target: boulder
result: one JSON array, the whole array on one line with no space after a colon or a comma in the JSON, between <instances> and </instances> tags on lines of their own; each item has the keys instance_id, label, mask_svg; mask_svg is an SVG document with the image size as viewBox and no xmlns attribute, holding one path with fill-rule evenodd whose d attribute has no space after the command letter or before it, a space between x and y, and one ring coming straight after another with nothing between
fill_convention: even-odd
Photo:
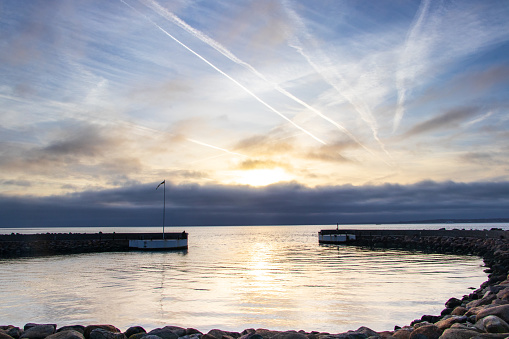
<instances>
[{"instance_id":1,"label":"boulder","mask_svg":"<svg viewBox=\"0 0 509 339\"><path fill-rule=\"evenodd\" d=\"M505 289L500 290L496 295L498 299L505 300L509 300L509 288L505 288Z\"/></svg>"},{"instance_id":2,"label":"boulder","mask_svg":"<svg viewBox=\"0 0 509 339\"><path fill-rule=\"evenodd\" d=\"M467 311L466 307L458 306L454 308L451 314L452 315L460 316L465 315L465 314Z\"/></svg>"},{"instance_id":3,"label":"boulder","mask_svg":"<svg viewBox=\"0 0 509 339\"><path fill-rule=\"evenodd\" d=\"M94 329L98 329L98 328L106 330L112 332L120 332L120 330L114 326L112 325L105 324L101 325L90 325L86 327L85 326L84 334L85 338L88 339L90 338L90 334Z\"/></svg>"},{"instance_id":4,"label":"boulder","mask_svg":"<svg viewBox=\"0 0 509 339\"><path fill-rule=\"evenodd\" d=\"M469 302L466 306L467 309L480 306L492 304L491 303L497 298L496 294L488 294L488 295L484 297L481 299L475 300L471 302Z\"/></svg>"},{"instance_id":5,"label":"boulder","mask_svg":"<svg viewBox=\"0 0 509 339\"><path fill-rule=\"evenodd\" d=\"M469 339L475 336L479 335L479 332L473 330L458 328L448 328L450 329L446 329L440 337L440 339Z\"/></svg>"},{"instance_id":6,"label":"boulder","mask_svg":"<svg viewBox=\"0 0 509 339\"><path fill-rule=\"evenodd\" d=\"M281 332L277 334L272 338L274 339L308 339L307 336L301 333L294 331L284 331L286 332Z\"/></svg>"},{"instance_id":7,"label":"boulder","mask_svg":"<svg viewBox=\"0 0 509 339\"><path fill-rule=\"evenodd\" d=\"M56 325L52 324L46 324L36 325L32 326L28 326L28 328L24 331L20 337L20 339L43 339L50 335L55 333L56 327Z\"/></svg>"},{"instance_id":8,"label":"boulder","mask_svg":"<svg viewBox=\"0 0 509 339\"><path fill-rule=\"evenodd\" d=\"M85 327L81 325L72 325L68 326L64 326L58 329L57 330L56 332L66 331L68 330L72 330L77 331L83 334L84 334L85 330Z\"/></svg>"},{"instance_id":9,"label":"boulder","mask_svg":"<svg viewBox=\"0 0 509 339\"><path fill-rule=\"evenodd\" d=\"M84 339L84 337L83 333L73 330L64 330L55 333L45 338L48 339Z\"/></svg>"},{"instance_id":10,"label":"boulder","mask_svg":"<svg viewBox=\"0 0 509 339\"><path fill-rule=\"evenodd\" d=\"M462 302L462 301L456 298L450 298L445 304L446 308L451 308L453 309L459 306L461 306Z\"/></svg>"},{"instance_id":11,"label":"boulder","mask_svg":"<svg viewBox=\"0 0 509 339\"><path fill-rule=\"evenodd\" d=\"M509 324L500 318L494 315L490 315L480 319L477 324L476 322L476 326L480 329L489 333L505 333L509 332Z\"/></svg>"},{"instance_id":12,"label":"boulder","mask_svg":"<svg viewBox=\"0 0 509 339\"><path fill-rule=\"evenodd\" d=\"M203 334L202 332L196 329L192 328L187 328L186 331L186 335L201 334L199 335ZM254 333L254 328L253 331Z\"/></svg>"},{"instance_id":13,"label":"boulder","mask_svg":"<svg viewBox=\"0 0 509 339\"><path fill-rule=\"evenodd\" d=\"M162 338L156 335L151 334L143 333L145 335L141 338L148 339L160 339Z\"/></svg>"},{"instance_id":14,"label":"boulder","mask_svg":"<svg viewBox=\"0 0 509 339\"><path fill-rule=\"evenodd\" d=\"M127 338L130 338L133 334L142 333L146 333L146 331L143 327L139 326L134 326L129 328L124 332L124 333Z\"/></svg>"},{"instance_id":15,"label":"boulder","mask_svg":"<svg viewBox=\"0 0 509 339\"><path fill-rule=\"evenodd\" d=\"M451 317L443 319L434 324L442 331L444 330L451 327L453 324L458 323L464 323L469 319L465 316L451 316Z\"/></svg>"},{"instance_id":16,"label":"boulder","mask_svg":"<svg viewBox=\"0 0 509 339\"><path fill-rule=\"evenodd\" d=\"M1 332L0 330L0 339L14 339L14 338L6 333L2 330Z\"/></svg>"},{"instance_id":17,"label":"boulder","mask_svg":"<svg viewBox=\"0 0 509 339\"><path fill-rule=\"evenodd\" d=\"M181 327L175 326L165 326L164 329L168 329L175 333L178 337L184 336L188 333L186 333L186 329Z\"/></svg>"},{"instance_id":18,"label":"boulder","mask_svg":"<svg viewBox=\"0 0 509 339\"><path fill-rule=\"evenodd\" d=\"M367 327L363 326L359 328L354 332L362 333L366 335L368 337L378 337L379 335L377 332Z\"/></svg>"},{"instance_id":19,"label":"boulder","mask_svg":"<svg viewBox=\"0 0 509 339\"><path fill-rule=\"evenodd\" d=\"M409 339L437 339L441 336L442 332L436 325L426 325L418 328L413 331L412 332Z\"/></svg>"},{"instance_id":20,"label":"boulder","mask_svg":"<svg viewBox=\"0 0 509 339\"><path fill-rule=\"evenodd\" d=\"M16 339L18 339L21 335L24 332L18 327L12 326L8 326L2 331L6 334Z\"/></svg>"},{"instance_id":21,"label":"boulder","mask_svg":"<svg viewBox=\"0 0 509 339\"><path fill-rule=\"evenodd\" d=\"M394 331L393 337L397 338L398 339L409 339L412 331L411 330L401 329L395 332Z\"/></svg>"},{"instance_id":22,"label":"boulder","mask_svg":"<svg viewBox=\"0 0 509 339\"><path fill-rule=\"evenodd\" d=\"M266 329L256 329L255 335L256 334L260 335L264 338L271 338L277 334L279 333L279 331L275 331Z\"/></svg>"},{"instance_id":23,"label":"boulder","mask_svg":"<svg viewBox=\"0 0 509 339\"><path fill-rule=\"evenodd\" d=\"M488 308L488 307L484 309L477 313L476 318L477 322L478 321L483 318L490 315L495 315L507 322L509 321L509 305L502 305L500 306L496 306Z\"/></svg>"},{"instance_id":24,"label":"boulder","mask_svg":"<svg viewBox=\"0 0 509 339\"><path fill-rule=\"evenodd\" d=\"M136 333L131 335L128 339L140 339L148 335L146 332L139 332L141 333Z\"/></svg>"},{"instance_id":25,"label":"boulder","mask_svg":"<svg viewBox=\"0 0 509 339\"><path fill-rule=\"evenodd\" d=\"M162 339L177 339L178 337L178 335L176 334L171 330L167 328L156 328L147 333L150 335L155 335L161 338Z\"/></svg>"},{"instance_id":26,"label":"boulder","mask_svg":"<svg viewBox=\"0 0 509 339\"><path fill-rule=\"evenodd\" d=\"M211 329L207 334L212 336L218 339L220 339L224 336L228 336L234 338L240 338L241 336L242 335L238 332L233 332L225 331L217 329Z\"/></svg>"},{"instance_id":27,"label":"boulder","mask_svg":"<svg viewBox=\"0 0 509 339\"><path fill-rule=\"evenodd\" d=\"M114 332L101 328L96 328L90 332L90 339L127 339L123 333L119 332Z\"/></svg>"},{"instance_id":28,"label":"boulder","mask_svg":"<svg viewBox=\"0 0 509 339\"><path fill-rule=\"evenodd\" d=\"M476 336L471 338L472 339L504 339L508 337L509 335L509 333L497 333L499 334L491 333L480 333L480 334Z\"/></svg>"}]
</instances>

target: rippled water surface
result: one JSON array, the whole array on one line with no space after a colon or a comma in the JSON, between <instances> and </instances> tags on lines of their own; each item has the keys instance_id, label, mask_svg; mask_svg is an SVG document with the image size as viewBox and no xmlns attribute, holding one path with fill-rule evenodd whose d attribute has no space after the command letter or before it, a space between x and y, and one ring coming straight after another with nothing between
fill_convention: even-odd
<instances>
[{"instance_id":1,"label":"rippled water surface","mask_svg":"<svg viewBox=\"0 0 509 339\"><path fill-rule=\"evenodd\" d=\"M480 258L450 255L423 254L398 251L372 251L361 248L318 244L317 233L323 226L247 226L241 227L189 227L189 250L184 252L158 253L103 253L6 260L0 261L0 323L21 326L28 322L74 324L111 323L123 330L134 324L150 329L169 324L196 328L204 332L214 328L239 331L246 328L295 329L326 331L336 333L364 326L377 330L391 330L396 325L405 325L424 314L436 314L443 310L446 299L470 293L469 287L477 288L486 279Z\"/></svg>"}]
</instances>

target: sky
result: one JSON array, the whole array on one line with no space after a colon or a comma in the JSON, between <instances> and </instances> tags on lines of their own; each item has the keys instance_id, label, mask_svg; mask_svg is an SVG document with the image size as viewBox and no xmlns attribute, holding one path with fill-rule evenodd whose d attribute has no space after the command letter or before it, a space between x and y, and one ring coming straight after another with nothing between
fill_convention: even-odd
<instances>
[{"instance_id":1,"label":"sky","mask_svg":"<svg viewBox=\"0 0 509 339\"><path fill-rule=\"evenodd\" d=\"M397 221L448 218L509 218L509 20L508 1L377 1L215 0L127 0L97 1L7 0L0 2L0 214L0 227L63 226L150 226L159 223L164 198L170 225L312 224ZM165 179L165 185L155 189Z\"/></svg>"}]
</instances>

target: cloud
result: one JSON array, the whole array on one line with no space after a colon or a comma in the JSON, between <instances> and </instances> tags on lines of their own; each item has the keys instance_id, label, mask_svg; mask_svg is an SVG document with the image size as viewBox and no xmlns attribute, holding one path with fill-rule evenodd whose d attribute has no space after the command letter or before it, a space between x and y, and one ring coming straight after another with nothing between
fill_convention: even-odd
<instances>
[{"instance_id":1,"label":"cloud","mask_svg":"<svg viewBox=\"0 0 509 339\"><path fill-rule=\"evenodd\" d=\"M449 110L444 113L422 122L415 125L403 134L402 138L406 138L443 129L458 127L462 122L480 113L480 107L464 107L462 108L457 108Z\"/></svg>"},{"instance_id":2,"label":"cloud","mask_svg":"<svg viewBox=\"0 0 509 339\"><path fill-rule=\"evenodd\" d=\"M174 226L207 225L308 224L367 223L425 220L449 218L466 219L491 218L509 218L507 207L509 201L509 182L488 182L466 183L426 181L411 185L351 186L324 186L311 189L295 183L282 184L259 188L243 186L193 185L173 185L167 181L166 194L167 215L171 216L169 224ZM11 197L0 195L0 227L101 226L154 226L160 223L162 193L155 190L157 183L134 185L115 189L99 190L49 197Z\"/></svg>"}]
</instances>

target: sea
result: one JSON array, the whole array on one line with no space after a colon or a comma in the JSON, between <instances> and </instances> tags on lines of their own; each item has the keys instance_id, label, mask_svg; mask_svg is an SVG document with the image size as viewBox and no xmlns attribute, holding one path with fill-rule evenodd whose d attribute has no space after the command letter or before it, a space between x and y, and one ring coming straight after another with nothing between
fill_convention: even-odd
<instances>
[{"instance_id":1,"label":"sea","mask_svg":"<svg viewBox=\"0 0 509 339\"><path fill-rule=\"evenodd\" d=\"M318 243L318 230L335 229L337 225L300 225L296 226L218 226L166 227L166 232L189 232L189 247L187 251L167 252L135 252L82 254L0 260L0 325L22 326L27 323L54 323L60 326L78 324L113 324L123 331L138 324L148 330L169 325L195 328L205 333L212 329L239 331L249 328L263 328L275 330L300 330L339 333L365 326L377 331L393 330L395 325L404 326L425 314L438 315L450 297L459 298L477 288L487 279L481 258L472 256L433 254L396 250L378 250L342 245L322 245ZM33 233L162 232L161 227L91 227L87 228L49 228L1 229L0 233ZM340 228L359 229L483 229L500 228L509 231L509 224L400 224L396 225L341 225Z\"/></svg>"}]
</instances>

